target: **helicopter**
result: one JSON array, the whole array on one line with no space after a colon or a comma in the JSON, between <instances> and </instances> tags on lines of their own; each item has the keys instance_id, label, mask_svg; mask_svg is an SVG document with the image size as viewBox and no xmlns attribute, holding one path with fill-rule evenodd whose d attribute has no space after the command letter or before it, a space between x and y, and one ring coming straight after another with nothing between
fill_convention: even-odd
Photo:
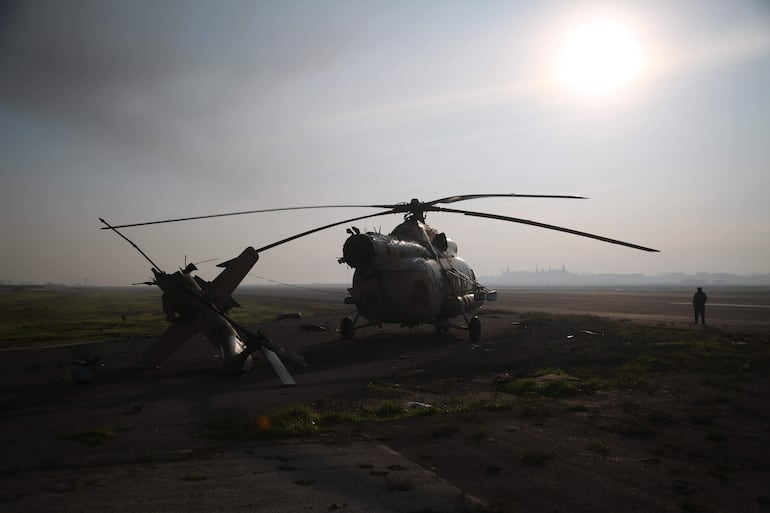
<instances>
[{"instance_id":1,"label":"helicopter","mask_svg":"<svg viewBox=\"0 0 770 513\"><path fill-rule=\"evenodd\" d=\"M219 348L222 362L222 373L226 376L237 376L253 367L252 352L261 351L284 385L296 385L279 356L286 358L302 366L306 366L304 358L273 341L260 331L253 332L246 329L227 316L229 309L240 306L230 295L258 260L259 254L251 247L247 247L239 256L217 265L225 269L210 283L192 273L198 269L193 262L171 274L164 272L134 243L104 219L100 218L105 227L113 231L134 247L152 266L153 280L142 283L157 286L163 291L162 304L169 326L142 356L139 362L140 367L156 367L189 340L196 336L202 336Z\"/></svg>"},{"instance_id":2,"label":"helicopter","mask_svg":"<svg viewBox=\"0 0 770 513\"><path fill-rule=\"evenodd\" d=\"M471 341L479 340L481 333L481 321L476 312L488 301L495 301L497 293L479 283L468 263L457 255L458 247L454 241L426 223L426 212L451 213L528 225L562 232L648 252L659 252L651 248L577 230L509 216L438 206L469 200L495 197L526 198L588 199L582 196L502 193L455 195L426 202L415 199L405 203L361 205L322 205L265 209L215 214L120 225L121 228L278 211L331 208L376 208L384 211L347 219L308 230L256 249L258 254L277 246L333 227L375 217L402 213L404 220L387 235L377 232L362 232L356 227L347 228L348 237L343 246L343 255L337 262L351 266L355 270L345 303L356 306L357 316L343 318L339 324L342 339L352 339L355 329L393 322L409 328L422 324L433 324L437 332L446 332L453 327L467 330ZM465 324L456 324L451 320L461 316ZM360 318L366 320L365 324L356 325Z\"/></svg>"}]
</instances>

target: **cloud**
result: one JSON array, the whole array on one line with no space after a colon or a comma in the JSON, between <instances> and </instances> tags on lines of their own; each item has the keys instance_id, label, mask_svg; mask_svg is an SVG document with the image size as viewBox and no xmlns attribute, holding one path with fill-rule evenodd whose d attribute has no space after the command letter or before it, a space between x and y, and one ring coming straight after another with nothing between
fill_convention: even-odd
<instances>
[{"instance_id":1,"label":"cloud","mask_svg":"<svg viewBox=\"0 0 770 513\"><path fill-rule=\"evenodd\" d=\"M257 119L243 112L266 108L265 123L270 124L270 103L266 98L344 55L345 30L338 30L334 38L325 37L337 27L326 26L322 32L310 29L314 8L296 12L291 9L279 10L271 3L211 4L204 2L112 2L82 0L67 2L28 2L4 5L7 15L0 47L0 64L5 72L0 76L0 108L65 130L81 132L90 138L135 148L170 147L174 155L184 148L199 146L215 133L242 131L242 123Z\"/></svg>"}]
</instances>

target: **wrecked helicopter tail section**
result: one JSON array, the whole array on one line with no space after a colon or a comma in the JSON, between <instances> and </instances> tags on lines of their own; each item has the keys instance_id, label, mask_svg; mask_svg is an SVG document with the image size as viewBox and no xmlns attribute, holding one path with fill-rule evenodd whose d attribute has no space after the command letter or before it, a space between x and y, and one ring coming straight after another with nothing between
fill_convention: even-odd
<instances>
[{"instance_id":1,"label":"wrecked helicopter tail section","mask_svg":"<svg viewBox=\"0 0 770 513\"><path fill-rule=\"evenodd\" d=\"M135 244L113 226L100 218L102 223L134 247L152 266L154 280L145 284L158 286L163 292L162 301L164 313L170 324L163 333L140 359L139 366L156 367L192 338L198 336L206 339L220 349L223 375L238 375L252 367L252 353L258 350L262 352L281 380L286 385L295 385L294 381L281 361L280 356L287 358L304 365L304 358L273 342L260 333L252 333L227 316L227 310L238 305L230 296L258 260L258 252L249 246L238 256L218 266L225 268L211 283L191 274L197 269L193 263L171 274L166 273L158 266Z\"/></svg>"},{"instance_id":2,"label":"wrecked helicopter tail section","mask_svg":"<svg viewBox=\"0 0 770 513\"><path fill-rule=\"evenodd\" d=\"M203 287L203 292L212 302L217 308L223 311L227 311L234 303L231 296L234 291L259 259L259 255L253 247L247 247L239 256L217 265L224 268L224 269L214 280Z\"/></svg>"}]
</instances>

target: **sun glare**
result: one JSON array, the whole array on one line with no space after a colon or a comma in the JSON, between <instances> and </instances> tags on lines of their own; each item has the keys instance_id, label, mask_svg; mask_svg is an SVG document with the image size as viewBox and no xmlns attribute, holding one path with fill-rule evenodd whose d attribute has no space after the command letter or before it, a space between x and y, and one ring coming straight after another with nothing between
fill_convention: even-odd
<instances>
[{"instance_id":1,"label":"sun glare","mask_svg":"<svg viewBox=\"0 0 770 513\"><path fill-rule=\"evenodd\" d=\"M605 18L598 18L583 23L571 32L564 41L559 54L557 73L559 81L576 92L592 96L601 96L619 88L637 78L643 66L643 55L638 42L631 31L620 23Z\"/></svg>"}]
</instances>

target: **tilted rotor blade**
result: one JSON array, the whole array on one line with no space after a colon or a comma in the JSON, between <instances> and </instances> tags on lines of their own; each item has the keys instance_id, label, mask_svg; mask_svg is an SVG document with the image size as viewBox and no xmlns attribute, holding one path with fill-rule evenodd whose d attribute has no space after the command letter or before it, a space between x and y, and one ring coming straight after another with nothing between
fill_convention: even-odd
<instances>
[{"instance_id":1,"label":"tilted rotor blade","mask_svg":"<svg viewBox=\"0 0 770 513\"><path fill-rule=\"evenodd\" d=\"M391 210L383 212L380 212L363 216L352 218L326 225L310 230L303 232L259 248L256 250L257 254L272 248L294 240L329 228L348 223L360 220L395 213Z\"/></svg>"},{"instance_id":2,"label":"tilted rotor blade","mask_svg":"<svg viewBox=\"0 0 770 513\"><path fill-rule=\"evenodd\" d=\"M151 264L154 271L162 272L160 268L132 241L124 235L117 229L118 227L112 225L102 218L98 219L106 226L100 229L107 230L111 230L121 237L133 247Z\"/></svg>"},{"instance_id":3,"label":"tilted rotor blade","mask_svg":"<svg viewBox=\"0 0 770 513\"><path fill-rule=\"evenodd\" d=\"M623 246L648 252L659 252L659 250L638 245L589 233L530 220L493 214L437 207L436 211L454 213L477 217L506 221L529 225L576 235Z\"/></svg>"},{"instance_id":4,"label":"tilted rotor blade","mask_svg":"<svg viewBox=\"0 0 770 513\"><path fill-rule=\"evenodd\" d=\"M392 205L318 205L316 206L307 206L289 207L265 209L213 214L187 217L127 224L117 225L109 227L103 227L102 230L121 228L135 227L159 224L163 224L213 218L234 216L250 214L298 210L318 209L339 208L392 208Z\"/></svg>"}]
</instances>

